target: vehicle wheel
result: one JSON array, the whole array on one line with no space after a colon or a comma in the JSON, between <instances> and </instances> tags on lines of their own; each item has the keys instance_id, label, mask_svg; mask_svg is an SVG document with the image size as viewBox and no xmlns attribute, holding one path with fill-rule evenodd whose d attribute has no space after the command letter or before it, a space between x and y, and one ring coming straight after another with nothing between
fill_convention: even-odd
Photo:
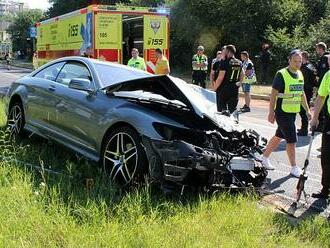
<instances>
[{"instance_id":1,"label":"vehicle wheel","mask_svg":"<svg viewBox=\"0 0 330 248\"><path fill-rule=\"evenodd\" d=\"M22 104L19 102L15 102L10 106L7 124L8 127L10 132L10 137L11 139L15 139L22 133L24 125L25 125L25 120L23 108Z\"/></svg>"},{"instance_id":2,"label":"vehicle wheel","mask_svg":"<svg viewBox=\"0 0 330 248\"><path fill-rule=\"evenodd\" d=\"M147 172L147 161L144 149L141 144L141 140L137 132L132 129L128 127L122 127L117 129L116 129L107 137L103 151L102 156L102 163L105 170L109 176L111 180L117 183L122 186L126 186L134 182L138 183L142 181Z\"/></svg>"}]
</instances>

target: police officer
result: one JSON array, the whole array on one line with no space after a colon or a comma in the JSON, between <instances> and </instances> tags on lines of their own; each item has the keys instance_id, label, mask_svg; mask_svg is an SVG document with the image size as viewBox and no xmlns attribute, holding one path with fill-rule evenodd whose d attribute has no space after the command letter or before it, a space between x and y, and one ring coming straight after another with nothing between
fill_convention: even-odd
<instances>
[{"instance_id":1,"label":"police officer","mask_svg":"<svg viewBox=\"0 0 330 248\"><path fill-rule=\"evenodd\" d=\"M193 54L192 63L192 71L193 69L192 75L192 79L193 83L202 87L205 88L206 85L205 82L207 74L208 64L207 56L204 53L204 47L200 45L197 49L197 52L194 56Z\"/></svg>"},{"instance_id":2,"label":"police officer","mask_svg":"<svg viewBox=\"0 0 330 248\"><path fill-rule=\"evenodd\" d=\"M242 65L241 61L235 58L236 49L234 45L227 45L225 49L226 53L226 58L220 66L219 70L219 74L215 83L214 84L213 88L216 92L217 106L217 110L220 112L227 110L232 113L236 110L238 102L238 97L239 87L243 80L244 74L242 71Z\"/></svg>"},{"instance_id":3,"label":"police officer","mask_svg":"<svg viewBox=\"0 0 330 248\"><path fill-rule=\"evenodd\" d=\"M146 70L146 66L145 62L143 58L139 57L139 52L137 48L133 48L131 52L132 57L128 62L127 66L131 67L145 71Z\"/></svg>"},{"instance_id":4,"label":"police officer","mask_svg":"<svg viewBox=\"0 0 330 248\"><path fill-rule=\"evenodd\" d=\"M330 97L329 99L330 91L330 70L324 75L319 88L317 97L314 106L314 114L311 123L311 127L314 128L318 126L319 122L319 116L322 109L324 105L326 110L324 123L324 127L322 137L321 156L322 178L321 180L322 188L320 192L311 194L313 198L329 198L330 182ZM328 63L330 66L330 58L329 54L327 58L328 59ZM327 103L325 105L326 100L327 98Z\"/></svg>"},{"instance_id":5,"label":"police officer","mask_svg":"<svg viewBox=\"0 0 330 248\"><path fill-rule=\"evenodd\" d=\"M313 95L313 89L316 85L316 78L313 65L309 62L309 56L308 52L304 51L302 53L302 64L301 69L300 69L303 75L304 79L304 90L306 97L308 105L310 105L310 102ZM308 117L304 108L301 108L300 114L301 118L301 127L302 128L298 129L297 135L300 136L307 136L308 134Z\"/></svg>"},{"instance_id":6,"label":"police officer","mask_svg":"<svg viewBox=\"0 0 330 248\"><path fill-rule=\"evenodd\" d=\"M278 127L275 134L268 143L262 159L262 163L265 168L270 170L274 169L269 160L270 155L278 146L282 139L285 139L287 143L286 149L291 167L290 174L296 177L301 176L302 170L296 164L295 149L295 145L297 141L296 129L295 125L296 113L299 113L302 105L310 118L310 112L304 92L304 80L302 72L299 70L302 63L302 58L300 50L293 50L289 55L289 66L278 71L273 81L269 107L268 121L273 124L276 120Z\"/></svg>"}]
</instances>

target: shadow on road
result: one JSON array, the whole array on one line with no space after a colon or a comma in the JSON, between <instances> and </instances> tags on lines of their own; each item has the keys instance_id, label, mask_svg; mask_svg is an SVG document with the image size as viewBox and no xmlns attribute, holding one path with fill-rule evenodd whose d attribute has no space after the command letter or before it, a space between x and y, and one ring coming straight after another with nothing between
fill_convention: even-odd
<instances>
[{"instance_id":1,"label":"shadow on road","mask_svg":"<svg viewBox=\"0 0 330 248\"><path fill-rule=\"evenodd\" d=\"M278 188L285 182L291 178L293 177L291 175L287 175L287 176L280 178L274 181L268 186L270 190L273 190Z\"/></svg>"},{"instance_id":2,"label":"shadow on road","mask_svg":"<svg viewBox=\"0 0 330 248\"><path fill-rule=\"evenodd\" d=\"M296 145L297 148L301 147L308 146L310 141L310 136L299 136ZM284 140L282 140L278 147L274 152L278 152L285 151L286 149L286 141ZM319 134L316 134L315 137L316 138Z\"/></svg>"},{"instance_id":3,"label":"shadow on road","mask_svg":"<svg viewBox=\"0 0 330 248\"><path fill-rule=\"evenodd\" d=\"M326 210L329 205L329 204L326 199L317 199L303 212L300 216L301 219L310 218L314 216L318 216Z\"/></svg>"}]
</instances>

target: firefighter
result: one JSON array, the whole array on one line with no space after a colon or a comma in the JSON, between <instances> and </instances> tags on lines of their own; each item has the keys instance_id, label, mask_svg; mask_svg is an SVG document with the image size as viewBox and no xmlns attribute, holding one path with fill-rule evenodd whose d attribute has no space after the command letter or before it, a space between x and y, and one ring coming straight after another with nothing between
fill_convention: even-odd
<instances>
[{"instance_id":1,"label":"firefighter","mask_svg":"<svg viewBox=\"0 0 330 248\"><path fill-rule=\"evenodd\" d=\"M302 62L301 71L304 77L304 90L306 97L308 105L310 106L310 102L313 96L313 89L316 85L316 78L313 65L309 62L309 56L308 52L304 51L302 53ZM298 129L297 135L300 136L307 136L308 134L308 117L304 108L301 108L300 114L301 118L301 127L302 128Z\"/></svg>"},{"instance_id":2,"label":"firefighter","mask_svg":"<svg viewBox=\"0 0 330 248\"><path fill-rule=\"evenodd\" d=\"M192 70L193 70L192 74L192 78L193 84L199 85L200 86L204 88L206 87L205 81L206 81L207 72L208 68L208 61L207 57L204 53L204 47L200 45L197 49L197 53L193 56L192 61Z\"/></svg>"},{"instance_id":3,"label":"firefighter","mask_svg":"<svg viewBox=\"0 0 330 248\"><path fill-rule=\"evenodd\" d=\"M242 70L242 65L241 61L235 58L236 49L234 45L227 45L225 49L226 53L226 58L220 66L219 70L219 74L213 88L216 92L217 106L217 111L222 112L228 110L232 113L236 110L238 102L238 98L239 88L243 80L244 74Z\"/></svg>"},{"instance_id":4,"label":"firefighter","mask_svg":"<svg viewBox=\"0 0 330 248\"><path fill-rule=\"evenodd\" d=\"M273 124L276 120L278 127L274 136L269 141L263 154L262 163L265 168L272 171L274 169L269 160L270 155L278 146L282 139L285 139L287 143L286 148L291 169L290 174L295 177L299 177L302 173L302 170L296 165L295 148L297 140L295 121L297 112L299 114L302 105L309 117L311 116L304 91L304 80L303 75L300 69L302 62L301 50L294 49L289 55L289 63L288 67L282 69L277 72L273 81L269 107L268 121Z\"/></svg>"},{"instance_id":5,"label":"firefighter","mask_svg":"<svg viewBox=\"0 0 330 248\"><path fill-rule=\"evenodd\" d=\"M133 48L131 52L132 57L128 62L127 66L131 67L145 71L146 69L146 65L144 59L139 56L139 52L137 48Z\"/></svg>"},{"instance_id":6,"label":"firefighter","mask_svg":"<svg viewBox=\"0 0 330 248\"><path fill-rule=\"evenodd\" d=\"M322 137L321 154L321 158L322 178L321 180L322 188L320 192L311 194L313 198L329 198L330 182L330 97L329 99L330 91L330 70L324 75L318 90L318 95L315 102L314 107L314 112L313 117L311 123L311 127L314 128L319 125L319 117L320 113L324 105L326 111L325 115L324 126ZM327 56L329 66L330 64L330 55Z\"/></svg>"},{"instance_id":7,"label":"firefighter","mask_svg":"<svg viewBox=\"0 0 330 248\"><path fill-rule=\"evenodd\" d=\"M242 51L241 54L242 65L244 73L244 79L242 85L242 89L244 93L245 101L245 105L241 108L241 112L250 112L250 107L251 97L250 93L251 89L251 84L256 82L256 78L254 66L252 62L249 58L249 55L247 51Z\"/></svg>"},{"instance_id":8,"label":"firefighter","mask_svg":"<svg viewBox=\"0 0 330 248\"><path fill-rule=\"evenodd\" d=\"M170 69L168 60L167 59L163 54L162 50L158 48L154 50L157 58L157 60L155 68L155 73L156 75L160 75L169 74L170 73Z\"/></svg>"}]
</instances>

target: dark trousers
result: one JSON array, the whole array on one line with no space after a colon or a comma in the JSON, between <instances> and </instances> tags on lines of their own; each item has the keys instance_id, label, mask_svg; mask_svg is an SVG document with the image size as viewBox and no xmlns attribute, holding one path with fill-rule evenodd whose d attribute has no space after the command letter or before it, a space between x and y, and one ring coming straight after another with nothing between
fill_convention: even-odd
<instances>
[{"instance_id":1,"label":"dark trousers","mask_svg":"<svg viewBox=\"0 0 330 248\"><path fill-rule=\"evenodd\" d=\"M325 123L325 130L322 136L321 156L321 157L322 177L321 182L324 191L329 191L330 189L330 132L329 134L330 126L330 118L328 117L327 116Z\"/></svg>"},{"instance_id":2,"label":"dark trousers","mask_svg":"<svg viewBox=\"0 0 330 248\"><path fill-rule=\"evenodd\" d=\"M220 91L216 91L217 109L218 112L223 112L221 111L229 110L231 114L232 113L236 110L238 104L239 98L238 100L238 92L236 93L230 92L224 91L226 92Z\"/></svg>"},{"instance_id":3,"label":"dark trousers","mask_svg":"<svg viewBox=\"0 0 330 248\"><path fill-rule=\"evenodd\" d=\"M261 64L261 78L260 78L262 83L267 83L268 78L269 64Z\"/></svg>"},{"instance_id":4,"label":"dark trousers","mask_svg":"<svg viewBox=\"0 0 330 248\"><path fill-rule=\"evenodd\" d=\"M301 108L300 114L301 118L301 131L306 131L307 133L308 129L308 122L309 122L306 111L305 110L302 105ZM306 96L308 105L310 105L310 101L312 97L313 93L311 89L310 91L305 91Z\"/></svg>"},{"instance_id":5,"label":"dark trousers","mask_svg":"<svg viewBox=\"0 0 330 248\"><path fill-rule=\"evenodd\" d=\"M207 73L207 71L199 70L194 71L196 70L194 70L192 74L193 85L194 84L198 85L204 88L206 87L206 82L205 84Z\"/></svg>"},{"instance_id":6,"label":"dark trousers","mask_svg":"<svg viewBox=\"0 0 330 248\"><path fill-rule=\"evenodd\" d=\"M326 128L327 116L328 111L327 108L327 104L324 104L324 105L319 115L319 126L317 127L318 131L322 131L321 132ZM327 103L328 97L330 96L326 97L325 102L326 103Z\"/></svg>"}]
</instances>

